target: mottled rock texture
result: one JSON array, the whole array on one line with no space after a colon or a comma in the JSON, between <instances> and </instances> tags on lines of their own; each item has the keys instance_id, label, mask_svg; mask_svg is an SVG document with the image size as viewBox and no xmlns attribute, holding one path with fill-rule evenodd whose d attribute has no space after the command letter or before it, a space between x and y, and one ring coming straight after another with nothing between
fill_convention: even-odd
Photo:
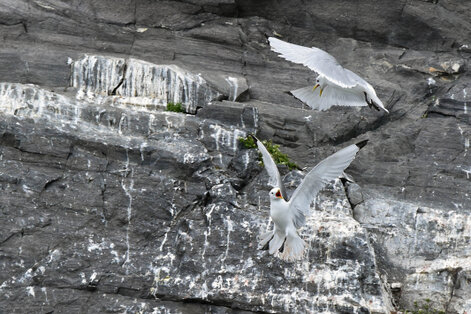
<instances>
[{"instance_id":1,"label":"mottled rock texture","mask_svg":"<svg viewBox=\"0 0 471 314\"><path fill-rule=\"evenodd\" d=\"M1 0L0 5L0 209L0 307L10 313L59 312L75 313L154 312L182 313L303 312L379 313L425 306L449 313L471 312L471 160L470 77L468 61L471 54L470 2L453 0L423 1L296 1L251 0L121 1ZM363 139L371 139L347 171L357 183L336 181L320 194L302 234L308 245L303 261L289 264L256 249L256 236L269 227L267 176L258 163L258 152L243 147L236 138L252 132L279 145L301 168L309 168L336 150ZM312 111L284 92L314 82L312 71L279 58L267 46L266 36L275 36L294 43L323 48L372 84L390 112L389 116L366 108L334 108L325 112ZM285 181L292 192L306 172L281 168ZM166 102L182 102L188 114L164 111Z\"/></svg>"}]
</instances>

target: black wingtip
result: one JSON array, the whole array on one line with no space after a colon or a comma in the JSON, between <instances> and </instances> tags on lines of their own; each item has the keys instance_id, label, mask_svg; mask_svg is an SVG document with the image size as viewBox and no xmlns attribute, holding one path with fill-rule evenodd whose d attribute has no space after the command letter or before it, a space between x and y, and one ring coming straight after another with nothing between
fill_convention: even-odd
<instances>
[{"instance_id":1,"label":"black wingtip","mask_svg":"<svg viewBox=\"0 0 471 314\"><path fill-rule=\"evenodd\" d=\"M258 141L258 139L251 133L250 132L247 136L252 138L256 144Z\"/></svg>"},{"instance_id":2,"label":"black wingtip","mask_svg":"<svg viewBox=\"0 0 471 314\"><path fill-rule=\"evenodd\" d=\"M260 247L257 249L262 250L268 250L269 248L269 243L273 238L273 236L272 236L263 247Z\"/></svg>"},{"instance_id":3,"label":"black wingtip","mask_svg":"<svg viewBox=\"0 0 471 314\"><path fill-rule=\"evenodd\" d=\"M381 111L381 108L376 103L372 101L373 108L377 110L375 111L379 111L377 112Z\"/></svg>"},{"instance_id":4,"label":"black wingtip","mask_svg":"<svg viewBox=\"0 0 471 314\"><path fill-rule=\"evenodd\" d=\"M368 140L364 140L355 144L359 149L363 148L368 142L370 140L366 139Z\"/></svg>"},{"instance_id":5,"label":"black wingtip","mask_svg":"<svg viewBox=\"0 0 471 314\"><path fill-rule=\"evenodd\" d=\"M260 250L268 250L269 248L269 242L268 242L262 247L258 249Z\"/></svg>"},{"instance_id":6,"label":"black wingtip","mask_svg":"<svg viewBox=\"0 0 471 314\"><path fill-rule=\"evenodd\" d=\"M279 248L279 252L282 253L283 253L285 248L286 238L285 239L283 242L282 246Z\"/></svg>"}]
</instances>

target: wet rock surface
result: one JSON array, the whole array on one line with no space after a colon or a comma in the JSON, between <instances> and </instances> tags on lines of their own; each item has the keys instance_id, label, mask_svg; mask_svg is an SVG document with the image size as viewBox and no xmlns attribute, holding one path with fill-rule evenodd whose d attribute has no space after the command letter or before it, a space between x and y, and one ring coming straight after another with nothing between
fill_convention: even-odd
<instances>
[{"instance_id":1,"label":"wet rock surface","mask_svg":"<svg viewBox=\"0 0 471 314\"><path fill-rule=\"evenodd\" d=\"M471 29L467 21L468 3L453 1L361 2L243 1L85 1L80 2L5 0L0 5L0 150L0 295L0 308L15 312L138 312L215 313L272 312L389 312L428 304L434 309L452 313L470 312L471 165L468 61ZM272 141L305 171L280 169L291 193L311 166L340 148L369 137L369 141L347 171L356 182L335 181L320 194L302 234L308 245L303 261L287 263L256 249L258 234L270 227L267 177L258 162L258 152L243 147L236 138L250 133ZM365 108L333 108L326 112L310 111L284 91L314 83L311 70L285 61L269 50L265 35L303 45L321 47L335 56L341 63L370 82L391 113L387 115ZM167 102L182 102L188 114L164 111Z\"/></svg>"}]
</instances>

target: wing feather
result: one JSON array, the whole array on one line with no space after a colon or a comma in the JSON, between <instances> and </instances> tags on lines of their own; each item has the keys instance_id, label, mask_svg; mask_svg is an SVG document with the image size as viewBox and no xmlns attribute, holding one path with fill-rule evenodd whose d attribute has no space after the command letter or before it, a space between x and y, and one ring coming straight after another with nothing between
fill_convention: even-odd
<instances>
[{"instance_id":1,"label":"wing feather","mask_svg":"<svg viewBox=\"0 0 471 314\"><path fill-rule=\"evenodd\" d=\"M355 73L342 67L334 57L321 49L314 47L311 48L285 42L273 37L268 38L272 50L280 54L281 57L287 60L295 63L302 64L308 67L333 83L345 88L352 88L357 85L361 85L364 86L365 81Z\"/></svg>"},{"instance_id":2,"label":"wing feather","mask_svg":"<svg viewBox=\"0 0 471 314\"><path fill-rule=\"evenodd\" d=\"M266 148L263 143L254 136L251 135L255 141L259 150L262 155L264 166L269 176L269 180L268 184L272 186L272 187L276 187L280 188L281 193L284 199L288 202L288 198L283 182L282 184L281 176L275 162Z\"/></svg>"},{"instance_id":3,"label":"wing feather","mask_svg":"<svg viewBox=\"0 0 471 314\"><path fill-rule=\"evenodd\" d=\"M368 104L365 102L364 95L363 97L353 89L349 89L337 88L332 85L328 85L323 91L322 95L321 97L319 88L314 91L310 86L291 91L291 94L305 103L313 109L317 109L322 111L328 109L333 106L365 106Z\"/></svg>"},{"instance_id":4,"label":"wing feather","mask_svg":"<svg viewBox=\"0 0 471 314\"><path fill-rule=\"evenodd\" d=\"M305 218L309 213L310 206L320 190L325 187L326 184L342 175L343 171L348 167L361 147L353 144L337 152L318 163L306 176L301 184L295 191L289 203L289 210L292 216L296 229L305 224Z\"/></svg>"}]
</instances>

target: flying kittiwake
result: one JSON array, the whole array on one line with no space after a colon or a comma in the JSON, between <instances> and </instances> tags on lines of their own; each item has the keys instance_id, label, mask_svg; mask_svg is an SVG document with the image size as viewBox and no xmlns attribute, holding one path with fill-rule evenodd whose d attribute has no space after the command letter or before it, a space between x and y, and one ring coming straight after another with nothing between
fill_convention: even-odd
<instances>
[{"instance_id":1,"label":"flying kittiwake","mask_svg":"<svg viewBox=\"0 0 471 314\"><path fill-rule=\"evenodd\" d=\"M353 72L342 67L335 58L326 52L316 47L311 48L285 42L273 37L268 38L272 50L280 54L281 57L292 62L305 65L312 70L318 73L315 85L302 88L290 91L290 93L311 107L322 111L336 105L341 106L367 106L372 107L379 111L381 109L388 113L389 112L378 97L374 89L370 84Z\"/></svg>"},{"instance_id":2,"label":"flying kittiwake","mask_svg":"<svg viewBox=\"0 0 471 314\"><path fill-rule=\"evenodd\" d=\"M251 135L256 143L258 148L262 155L264 165L270 179L269 184L275 187L269 192L270 202L270 216L274 224L274 229L260 236L259 248L262 249L268 245L269 253L273 254L278 250L282 251L281 258L287 260L298 259L302 257L304 249L305 243L299 236L296 230L305 224L305 218L309 213L311 204L314 200L319 192L326 184L342 175L343 171L348 167L355 157L357 152L369 141L365 140L342 149L318 163L305 177L303 181L294 192L290 200L288 198L277 167L269 152L260 140Z\"/></svg>"}]
</instances>

